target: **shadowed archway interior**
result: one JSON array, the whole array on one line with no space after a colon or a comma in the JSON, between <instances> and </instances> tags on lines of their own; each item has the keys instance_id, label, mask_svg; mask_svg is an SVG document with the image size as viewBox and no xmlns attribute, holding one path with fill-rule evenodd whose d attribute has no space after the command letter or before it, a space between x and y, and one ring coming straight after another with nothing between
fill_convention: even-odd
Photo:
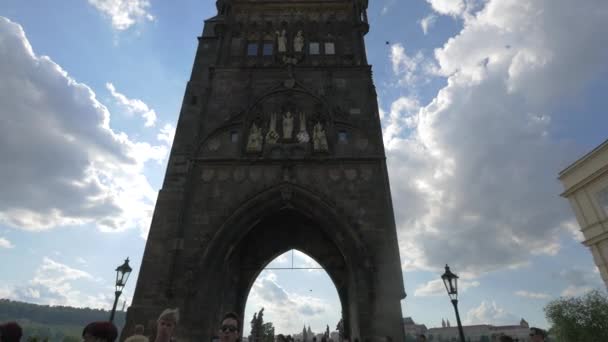
<instances>
[{"instance_id":1,"label":"shadowed archway interior","mask_svg":"<svg viewBox=\"0 0 608 342\"><path fill-rule=\"evenodd\" d=\"M293 209L283 209L275 214L260 221L240 243L239 251L235 256L240 272L243 276L238 286L238 292L243 294L239 299L239 303L246 304L254 283L264 268L279 256L288 251L295 249L311 257L325 270L337 292L340 302L344 303L348 293L346 284L347 268L344 258L339 249L314 221L304 216ZM341 317L345 308L342 303L337 315ZM249 317L244 317L245 325ZM245 305L241 311L245 314ZM327 322L334 324L338 322ZM280 272L288 272L284 270Z\"/></svg>"}]
</instances>

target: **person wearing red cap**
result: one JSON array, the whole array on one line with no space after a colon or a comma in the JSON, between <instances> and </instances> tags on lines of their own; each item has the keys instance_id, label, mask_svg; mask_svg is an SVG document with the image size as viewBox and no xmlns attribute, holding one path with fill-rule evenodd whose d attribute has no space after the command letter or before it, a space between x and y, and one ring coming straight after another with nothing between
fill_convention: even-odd
<instances>
[{"instance_id":1,"label":"person wearing red cap","mask_svg":"<svg viewBox=\"0 0 608 342\"><path fill-rule=\"evenodd\" d=\"M7 323L0 325L0 342L19 342L22 336L22 328L15 322L7 322Z\"/></svg>"},{"instance_id":2,"label":"person wearing red cap","mask_svg":"<svg viewBox=\"0 0 608 342\"><path fill-rule=\"evenodd\" d=\"M118 336L118 332L116 327L113 323L106 321L99 321L90 323L83 329L82 336L84 342L114 342Z\"/></svg>"}]
</instances>

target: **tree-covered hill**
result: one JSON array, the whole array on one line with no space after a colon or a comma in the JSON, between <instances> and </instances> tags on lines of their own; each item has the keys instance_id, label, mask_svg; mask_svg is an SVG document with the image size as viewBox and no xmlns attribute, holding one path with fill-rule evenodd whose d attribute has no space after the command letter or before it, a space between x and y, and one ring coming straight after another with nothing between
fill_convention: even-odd
<instances>
[{"instance_id":1,"label":"tree-covered hill","mask_svg":"<svg viewBox=\"0 0 608 342\"><path fill-rule=\"evenodd\" d=\"M91 322L96 321L108 320L109 316L109 311L96 309L41 305L14 301L4 299L0 299L0 322L13 321L17 321L24 328L24 335L22 341L27 341L34 336L40 341L47 339L50 342L63 342L80 341L80 335L85 325ZM125 313L121 311L117 311L115 315L115 323L119 329L124 325L125 319Z\"/></svg>"}]
</instances>

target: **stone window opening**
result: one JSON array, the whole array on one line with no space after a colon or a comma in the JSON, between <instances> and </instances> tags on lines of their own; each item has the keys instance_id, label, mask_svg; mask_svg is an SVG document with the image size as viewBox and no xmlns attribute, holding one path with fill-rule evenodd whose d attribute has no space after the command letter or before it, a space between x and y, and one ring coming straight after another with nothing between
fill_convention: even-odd
<instances>
[{"instance_id":1,"label":"stone window opening","mask_svg":"<svg viewBox=\"0 0 608 342\"><path fill-rule=\"evenodd\" d=\"M272 56L274 53L274 42L272 41L264 41L263 44L263 56Z\"/></svg>"},{"instance_id":2,"label":"stone window opening","mask_svg":"<svg viewBox=\"0 0 608 342\"><path fill-rule=\"evenodd\" d=\"M320 43L318 42L310 42L309 45L309 54L312 55L319 55L320 53Z\"/></svg>"},{"instance_id":3,"label":"stone window opening","mask_svg":"<svg viewBox=\"0 0 608 342\"><path fill-rule=\"evenodd\" d=\"M326 55L335 55L335 44L333 41L329 41L324 43L324 51Z\"/></svg>"},{"instance_id":4,"label":"stone window opening","mask_svg":"<svg viewBox=\"0 0 608 342\"><path fill-rule=\"evenodd\" d=\"M231 131L230 134L230 138L232 143L237 143L239 139L239 135L237 131Z\"/></svg>"},{"instance_id":5,"label":"stone window opening","mask_svg":"<svg viewBox=\"0 0 608 342\"><path fill-rule=\"evenodd\" d=\"M254 41L249 41L247 44L247 56L258 56L258 43Z\"/></svg>"},{"instance_id":6,"label":"stone window opening","mask_svg":"<svg viewBox=\"0 0 608 342\"><path fill-rule=\"evenodd\" d=\"M344 144L348 143L348 132L345 130L340 130L338 133L338 139L339 143Z\"/></svg>"},{"instance_id":7,"label":"stone window opening","mask_svg":"<svg viewBox=\"0 0 608 342\"><path fill-rule=\"evenodd\" d=\"M233 37L231 42L230 53L233 56L241 56L242 54L242 38L240 37Z\"/></svg>"}]
</instances>

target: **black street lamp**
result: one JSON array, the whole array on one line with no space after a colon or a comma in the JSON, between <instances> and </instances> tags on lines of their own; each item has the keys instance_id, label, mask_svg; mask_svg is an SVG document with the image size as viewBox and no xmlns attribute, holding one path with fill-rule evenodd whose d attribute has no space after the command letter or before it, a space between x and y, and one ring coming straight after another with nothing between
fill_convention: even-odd
<instances>
[{"instance_id":1,"label":"black street lamp","mask_svg":"<svg viewBox=\"0 0 608 342\"><path fill-rule=\"evenodd\" d=\"M114 317L119 296L120 296L125 286L129 276L132 270L128 263L129 259L127 258L124 263L116 268L116 272L115 295L115 299L109 320L111 322L113 322Z\"/></svg>"},{"instance_id":2,"label":"black street lamp","mask_svg":"<svg viewBox=\"0 0 608 342\"><path fill-rule=\"evenodd\" d=\"M459 277L455 274L451 272L449 267L446 263L445 269L445 273L441 277L443 281L447 291L455 310L459 332L461 342L465 342L465 339L461 322L457 305L458 303L458 293L457 282Z\"/></svg>"}]
</instances>

